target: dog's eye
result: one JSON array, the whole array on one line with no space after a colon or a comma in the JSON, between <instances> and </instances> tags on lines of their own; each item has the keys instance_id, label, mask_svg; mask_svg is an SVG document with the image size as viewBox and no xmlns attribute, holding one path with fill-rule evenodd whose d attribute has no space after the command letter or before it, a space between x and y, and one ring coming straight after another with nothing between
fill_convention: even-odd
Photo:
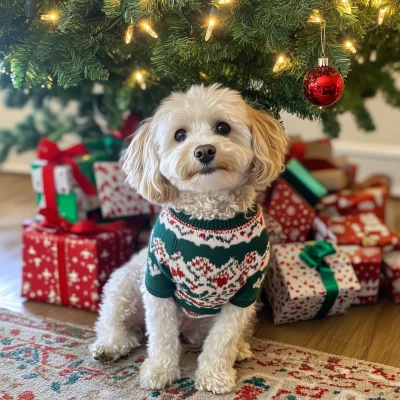
<instances>
[{"instance_id":1,"label":"dog's eye","mask_svg":"<svg viewBox=\"0 0 400 400\"><path fill-rule=\"evenodd\" d=\"M176 141L181 142L185 140L186 138L186 131L183 129L178 129L180 130L176 131L175 135L175 139Z\"/></svg>"},{"instance_id":2,"label":"dog's eye","mask_svg":"<svg viewBox=\"0 0 400 400\"><path fill-rule=\"evenodd\" d=\"M216 129L217 133L225 135L229 133L230 131L230 127L227 123L223 122L219 122L216 127Z\"/></svg>"}]
</instances>

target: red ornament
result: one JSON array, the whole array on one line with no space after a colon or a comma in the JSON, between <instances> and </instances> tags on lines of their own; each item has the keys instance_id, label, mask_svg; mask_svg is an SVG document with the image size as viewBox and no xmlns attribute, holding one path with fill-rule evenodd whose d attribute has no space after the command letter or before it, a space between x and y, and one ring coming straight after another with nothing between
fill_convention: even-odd
<instances>
[{"instance_id":1,"label":"red ornament","mask_svg":"<svg viewBox=\"0 0 400 400\"><path fill-rule=\"evenodd\" d=\"M341 97L344 87L344 83L342 75L334 68L328 66L328 58L319 58L319 65L310 70L305 76L303 82L303 92L307 100L312 104L316 106L325 107L329 106L336 102Z\"/></svg>"}]
</instances>

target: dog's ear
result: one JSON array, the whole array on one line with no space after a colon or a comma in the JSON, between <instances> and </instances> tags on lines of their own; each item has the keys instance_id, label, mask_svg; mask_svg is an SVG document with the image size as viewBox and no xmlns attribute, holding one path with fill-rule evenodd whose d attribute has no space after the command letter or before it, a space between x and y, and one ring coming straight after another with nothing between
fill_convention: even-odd
<instances>
[{"instance_id":1,"label":"dog's ear","mask_svg":"<svg viewBox=\"0 0 400 400\"><path fill-rule=\"evenodd\" d=\"M160 160L155 146L154 135L151 131L152 123L152 118L147 118L135 133L129 146L122 157L123 165L122 166L127 178L127 182L141 194L145 198L153 203L161 204L170 202L177 197L177 189L171 185L168 181L160 172Z\"/></svg>"},{"instance_id":2,"label":"dog's ear","mask_svg":"<svg viewBox=\"0 0 400 400\"><path fill-rule=\"evenodd\" d=\"M254 154L253 163L251 173L251 179L256 190L263 190L278 176L282 169L287 146L287 136L281 124L276 119L261 111L255 109L247 104L247 110L250 122L250 128L252 135L252 147Z\"/></svg>"}]
</instances>

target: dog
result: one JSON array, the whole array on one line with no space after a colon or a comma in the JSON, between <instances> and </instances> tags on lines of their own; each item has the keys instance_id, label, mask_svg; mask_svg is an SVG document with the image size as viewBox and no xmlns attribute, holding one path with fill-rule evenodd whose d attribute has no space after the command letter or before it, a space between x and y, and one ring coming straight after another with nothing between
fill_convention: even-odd
<instances>
[{"instance_id":1,"label":"dog","mask_svg":"<svg viewBox=\"0 0 400 400\"><path fill-rule=\"evenodd\" d=\"M269 256L269 248L260 209L254 206L256 191L264 190L282 171L287 142L287 137L281 124L266 113L256 110L244 101L238 92L215 84L209 87L194 85L185 93L173 93L163 101L152 117L144 121L135 134L123 158L123 168L127 177L127 182L149 201L163 206L161 214L152 234L149 247L134 255L128 263L114 272L105 286L98 320L95 325L97 339L90 347L94 359L106 362L117 360L142 344L145 331L148 336L148 357L141 366L140 381L143 388L159 390L173 383L180 375L179 363L181 346L181 335L191 343L203 344L196 374L196 388L219 394L230 393L236 385L235 361L244 360L252 356L248 340L252 333L252 323L255 312L254 302L259 291ZM221 257L223 267L216 269L209 259ZM185 258L190 251L190 269Z\"/></svg>"}]
</instances>

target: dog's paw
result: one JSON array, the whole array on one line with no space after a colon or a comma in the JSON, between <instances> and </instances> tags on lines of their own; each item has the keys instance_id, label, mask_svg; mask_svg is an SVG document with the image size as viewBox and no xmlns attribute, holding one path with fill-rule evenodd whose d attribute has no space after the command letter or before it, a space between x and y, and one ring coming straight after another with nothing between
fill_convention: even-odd
<instances>
[{"instance_id":1,"label":"dog's paw","mask_svg":"<svg viewBox=\"0 0 400 400\"><path fill-rule=\"evenodd\" d=\"M140 384L143 389L160 390L170 385L177 379L180 377L180 370L178 366L174 367L168 366L164 366L157 362L156 360L146 359L141 367L140 374Z\"/></svg>"},{"instance_id":2,"label":"dog's paw","mask_svg":"<svg viewBox=\"0 0 400 400\"><path fill-rule=\"evenodd\" d=\"M204 368L199 368L196 374L196 387L198 390L209 391L215 394L226 394L232 392L236 385L236 370L233 368L222 369L220 368L215 368L204 366Z\"/></svg>"},{"instance_id":3,"label":"dog's paw","mask_svg":"<svg viewBox=\"0 0 400 400\"><path fill-rule=\"evenodd\" d=\"M131 337L121 338L117 340L103 341L105 340L98 340L93 344L89 348L91 352L94 359L101 362L110 362L115 361L122 357L127 355L135 348L140 346L140 338L136 336L132 335Z\"/></svg>"},{"instance_id":4,"label":"dog's paw","mask_svg":"<svg viewBox=\"0 0 400 400\"><path fill-rule=\"evenodd\" d=\"M249 359L253 357L253 354L250 347L249 343L245 341L241 341L238 345L238 350L237 354L236 359L237 362L241 362L245 360Z\"/></svg>"}]
</instances>

